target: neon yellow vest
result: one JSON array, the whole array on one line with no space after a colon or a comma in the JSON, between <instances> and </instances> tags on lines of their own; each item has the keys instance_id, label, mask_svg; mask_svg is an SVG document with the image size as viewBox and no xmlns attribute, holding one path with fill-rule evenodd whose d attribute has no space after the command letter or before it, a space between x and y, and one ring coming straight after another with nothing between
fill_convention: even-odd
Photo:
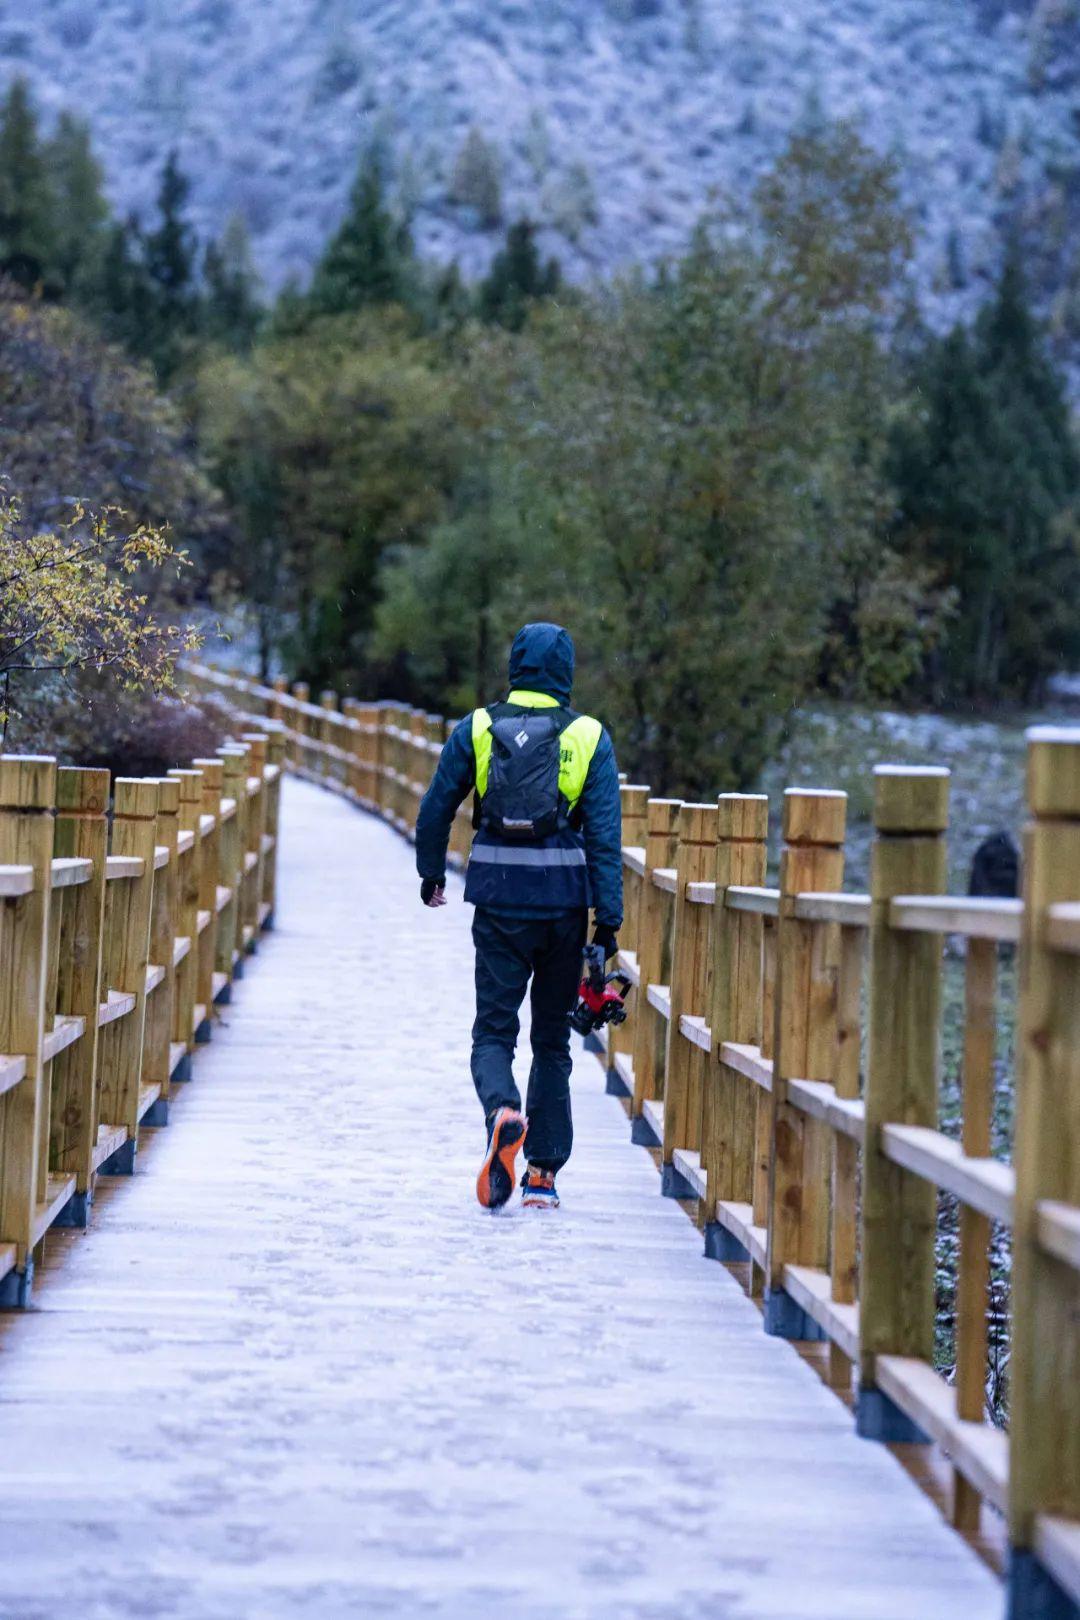
<instances>
[{"instance_id":1,"label":"neon yellow vest","mask_svg":"<svg viewBox=\"0 0 1080 1620\"><path fill-rule=\"evenodd\" d=\"M602 735L601 722L583 714L571 722L561 734L560 747L559 790L572 810L581 796L590 764ZM474 750L477 791L482 799L486 791L492 747L490 714L485 708L477 708L472 715L472 741ZM525 708L559 708L559 702L548 694L523 690L510 691L507 701Z\"/></svg>"}]
</instances>

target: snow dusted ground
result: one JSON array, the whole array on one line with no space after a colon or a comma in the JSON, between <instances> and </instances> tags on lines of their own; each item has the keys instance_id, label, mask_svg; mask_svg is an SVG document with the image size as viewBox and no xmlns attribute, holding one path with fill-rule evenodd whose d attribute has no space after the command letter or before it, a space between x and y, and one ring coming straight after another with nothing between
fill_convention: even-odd
<instances>
[{"instance_id":1,"label":"snow dusted ground","mask_svg":"<svg viewBox=\"0 0 1080 1620\"><path fill-rule=\"evenodd\" d=\"M279 931L265 942L165 1129L141 1150L137 1177L106 1189L90 1234L58 1237L32 1312L0 1328L0 1614L7 1620L253 1620L512 1616L557 1620L998 1620L1000 1588L886 1450L856 1439L849 1414L787 1344L764 1337L758 1312L723 1268L702 1258L699 1237L678 1207L661 1199L650 1157L630 1145L621 1107L603 1095L599 1065L583 1057L575 1074L578 1140L559 1213L486 1215L472 1198L481 1127L466 1068L472 961L459 885L444 913L420 912L410 849L386 828L309 785L286 784Z\"/></svg>"},{"instance_id":2,"label":"snow dusted ground","mask_svg":"<svg viewBox=\"0 0 1080 1620\"><path fill-rule=\"evenodd\" d=\"M944 316L971 308L999 256L996 217L1003 206L1020 206L1028 229L1045 217L1046 232L1072 230L1080 153L1075 107L1080 67L1080 27L1065 0L489 0L33 0L0 0L0 82L25 71L50 114L67 105L92 121L118 205L147 210L164 153L174 143L194 180L198 224L216 232L237 211L252 228L260 265L273 286L291 272L306 272L340 214L362 143L378 141L426 252L475 273L486 266L499 235L452 200L453 167L470 126L478 127L495 149L507 219L526 213L549 227L542 242L578 277L682 249L705 203L717 191L740 197L807 114L854 118L881 149L896 152L920 230L919 282L925 299Z\"/></svg>"}]
</instances>

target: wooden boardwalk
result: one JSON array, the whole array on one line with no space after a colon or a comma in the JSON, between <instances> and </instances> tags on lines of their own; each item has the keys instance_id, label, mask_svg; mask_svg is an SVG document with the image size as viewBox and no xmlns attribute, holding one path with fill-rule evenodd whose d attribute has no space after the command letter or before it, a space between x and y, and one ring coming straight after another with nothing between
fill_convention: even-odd
<instances>
[{"instance_id":1,"label":"wooden boardwalk","mask_svg":"<svg viewBox=\"0 0 1080 1620\"><path fill-rule=\"evenodd\" d=\"M467 1072L472 953L457 879L446 912L420 911L409 848L385 825L310 785L286 782L277 933L266 939L165 1129L140 1153L136 1178L109 1185L89 1236L55 1233L33 1310L0 1326L0 1614L7 1620L248 1620L505 1616L566 1620L999 1620L1001 1586L883 1447L856 1438L850 1415L789 1343L763 1335L758 1311L723 1267L702 1258L700 1238L677 1206L659 1198L657 1174L589 1057L575 1071L578 1142L559 1214L485 1215L471 1194L482 1129Z\"/></svg>"}]
</instances>

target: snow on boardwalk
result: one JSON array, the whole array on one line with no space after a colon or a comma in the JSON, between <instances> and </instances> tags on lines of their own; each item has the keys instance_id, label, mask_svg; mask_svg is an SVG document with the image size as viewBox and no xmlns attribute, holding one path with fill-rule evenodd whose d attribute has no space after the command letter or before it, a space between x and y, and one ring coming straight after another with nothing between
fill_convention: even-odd
<instances>
[{"instance_id":1,"label":"snow on boardwalk","mask_svg":"<svg viewBox=\"0 0 1080 1620\"><path fill-rule=\"evenodd\" d=\"M473 1201L481 1124L467 1072L472 957L459 886L443 913L420 911L409 848L387 828L313 787L286 784L279 931L265 942L172 1119L141 1154L137 1178L108 1187L90 1235L68 1238L36 1294L37 1310L0 1327L0 1614L13 1620L263 1620L381 1616L561 1620L999 1620L1000 1588L885 1449L856 1439L849 1414L788 1345L764 1336L758 1313L723 1268L702 1258L700 1239L678 1207L659 1198L657 1175L589 1057L575 1071L578 1144L559 1211L488 1216Z\"/></svg>"}]
</instances>

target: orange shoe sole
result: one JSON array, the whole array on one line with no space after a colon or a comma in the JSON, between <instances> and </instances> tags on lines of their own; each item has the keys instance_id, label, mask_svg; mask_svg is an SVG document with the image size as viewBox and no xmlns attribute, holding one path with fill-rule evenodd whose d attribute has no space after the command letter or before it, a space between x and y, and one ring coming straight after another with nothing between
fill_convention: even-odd
<instances>
[{"instance_id":1,"label":"orange shoe sole","mask_svg":"<svg viewBox=\"0 0 1080 1620\"><path fill-rule=\"evenodd\" d=\"M476 1188L479 1204L488 1209L499 1208L509 1200L515 1184L515 1160L525 1138L527 1122L520 1113L504 1107L497 1114L487 1154L477 1178Z\"/></svg>"}]
</instances>

